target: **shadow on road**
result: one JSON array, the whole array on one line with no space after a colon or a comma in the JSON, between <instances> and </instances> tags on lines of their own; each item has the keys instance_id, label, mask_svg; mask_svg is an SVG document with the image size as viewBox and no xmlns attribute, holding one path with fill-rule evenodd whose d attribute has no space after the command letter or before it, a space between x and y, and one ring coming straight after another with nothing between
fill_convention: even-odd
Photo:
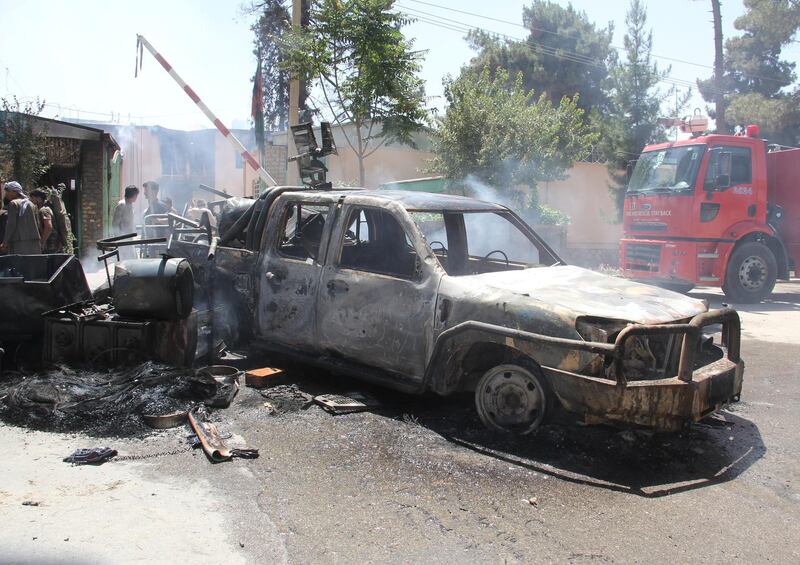
<instances>
[{"instance_id":1,"label":"shadow on road","mask_svg":"<svg viewBox=\"0 0 800 565\"><path fill-rule=\"evenodd\" d=\"M800 281L794 280L787 283L780 283L769 297L760 303L756 304L729 303L726 297L718 291L707 289L697 289L688 294L693 298L706 299L712 307L720 307L723 303L727 303L738 311L758 314L762 313L786 311L800 311Z\"/></svg>"},{"instance_id":2,"label":"shadow on road","mask_svg":"<svg viewBox=\"0 0 800 565\"><path fill-rule=\"evenodd\" d=\"M447 397L406 395L344 377L327 378L324 371L298 369L291 371L292 379L304 391L313 394L358 390L369 393L380 402L380 407L371 411L404 425L419 425L439 435L454 445L488 457L566 481L651 498L666 496L733 480L765 455L766 449L758 427L752 422L736 415L736 408L711 416L679 433L657 433L641 430L622 430L608 426L580 424L562 413L556 415L554 423L545 426L533 437L504 436L485 429L477 416L471 394Z\"/></svg>"},{"instance_id":3,"label":"shadow on road","mask_svg":"<svg viewBox=\"0 0 800 565\"><path fill-rule=\"evenodd\" d=\"M587 426L568 421L547 425L535 437L505 437L485 429L474 414L471 403L465 400L427 400L421 404L418 398L414 407L408 405L411 415L400 416L435 432L454 444L492 458L566 481L652 498L662 497L729 481L737 477L765 454L766 448L756 425L728 411L697 424L680 433L656 433L639 430L625 430L604 426ZM391 408L387 407L385 415L391 416Z\"/></svg>"}]
</instances>

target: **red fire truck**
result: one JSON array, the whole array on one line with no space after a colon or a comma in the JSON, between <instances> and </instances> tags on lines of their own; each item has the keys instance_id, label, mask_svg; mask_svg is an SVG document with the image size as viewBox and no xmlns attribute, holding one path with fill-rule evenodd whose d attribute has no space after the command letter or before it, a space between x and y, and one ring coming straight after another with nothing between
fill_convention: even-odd
<instances>
[{"instance_id":1,"label":"red fire truck","mask_svg":"<svg viewBox=\"0 0 800 565\"><path fill-rule=\"evenodd\" d=\"M771 146L760 137L759 128L751 125L736 135L696 135L689 139L645 147L630 177L624 204L624 238L621 242L620 265L625 276L686 292L696 285L721 286L729 300L740 303L758 302L771 293L777 279L788 279L800 259L800 149Z\"/></svg>"}]
</instances>

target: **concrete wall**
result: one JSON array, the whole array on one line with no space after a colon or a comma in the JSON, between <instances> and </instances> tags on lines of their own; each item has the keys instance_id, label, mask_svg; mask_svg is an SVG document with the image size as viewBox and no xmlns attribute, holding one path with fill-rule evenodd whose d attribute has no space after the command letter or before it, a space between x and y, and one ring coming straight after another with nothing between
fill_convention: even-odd
<instances>
[{"instance_id":1,"label":"concrete wall","mask_svg":"<svg viewBox=\"0 0 800 565\"><path fill-rule=\"evenodd\" d=\"M387 182L412 178L423 176L422 170L433 155L431 152L416 150L406 146L392 146L383 146L365 160L365 182L366 188L374 188ZM328 178L335 185L339 183L354 186L359 185L359 174L358 161L355 153L348 147L339 150L339 155L328 156L327 163L329 170Z\"/></svg>"},{"instance_id":2,"label":"concrete wall","mask_svg":"<svg viewBox=\"0 0 800 565\"><path fill-rule=\"evenodd\" d=\"M577 264L593 267L603 264L614 265L618 264L618 255L619 241L622 236L622 225L616 222L616 214L615 205L609 193L610 178L605 164L579 162L574 165L565 180L539 184L540 202L560 210L572 218L567 230L565 258Z\"/></svg>"}]
</instances>

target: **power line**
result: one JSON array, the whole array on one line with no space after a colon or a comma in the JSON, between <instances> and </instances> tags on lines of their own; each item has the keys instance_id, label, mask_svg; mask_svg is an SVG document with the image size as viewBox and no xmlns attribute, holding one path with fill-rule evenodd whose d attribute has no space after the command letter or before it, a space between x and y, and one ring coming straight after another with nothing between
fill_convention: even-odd
<instances>
[{"instance_id":1,"label":"power line","mask_svg":"<svg viewBox=\"0 0 800 565\"><path fill-rule=\"evenodd\" d=\"M401 7L410 16L421 22L444 29L461 33L467 33L471 31L481 31L507 40L516 42L536 53L540 53L578 64L603 69L607 68L604 63L581 54L552 47L527 39L527 40L490 30L441 16L429 16L425 13L413 8ZM678 87L691 88L695 86L694 82L669 76L664 77L658 80ZM716 92L712 87L710 92Z\"/></svg>"},{"instance_id":2,"label":"power line","mask_svg":"<svg viewBox=\"0 0 800 565\"><path fill-rule=\"evenodd\" d=\"M518 22L509 21L473 12L461 10L454 8L420 0L404 0L416 3L437 8L448 11L506 24L510 25L531 31L537 31L571 39L571 36L550 30L533 26L527 26ZM690 65L714 71L714 66L676 58L654 54L650 55L655 59L660 59L666 61ZM752 79L769 81L778 83L783 82L778 79L764 76L741 73L743 77ZM424 12L416 8L404 8L405 9L410 9L429 16L439 17L443 19L448 19L428 12ZM621 46L610 45L612 48L620 52L624 52L625 48ZM681 79L676 79L691 85L694 85L694 82ZM504 36L504 34L489 31L489 33ZM458 22L464 25L470 25L463 22ZM517 41L523 41L518 38ZM799 41L793 41L794 44Z\"/></svg>"}]
</instances>

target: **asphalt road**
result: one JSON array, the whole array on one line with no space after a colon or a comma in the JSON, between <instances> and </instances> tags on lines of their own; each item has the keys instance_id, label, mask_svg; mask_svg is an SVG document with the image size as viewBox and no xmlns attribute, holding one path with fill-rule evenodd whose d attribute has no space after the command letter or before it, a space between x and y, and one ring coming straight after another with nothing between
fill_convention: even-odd
<instances>
[{"instance_id":1,"label":"asphalt road","mask_svg":"<svg viewBox=\"0 0 800 565\"><path fill-rule=\"evenodd\" d=\"M258 391L243 388L232 407L214 415L219 429L233 433L230 443L260 448L261 458L212 465L196 450L139 461L112 462L99 467L71 467L59 460L77 447L106 444L125 454L155 453L184 446L186 429L163 431L141 439L104 439L30 431L0 424L4 453L0 466L0 562L176 562L360 563L364 562L489 563L691 562L800 563L800 407L799 362L800 282L780 284L769 303L741 308L746 369L742 401L720 416L681 434L645 434L565 423L551 424L533 439L509 441L485 432L472 413L469 399L412 398L370 388L383 405L373 412L333 417L315 407L270 416ZM313 393L365 387L316 372L295 370L290 375L303 389ZM717 305L722 301L719 292L693 292Z\"/></svg>"}]
</instances>

